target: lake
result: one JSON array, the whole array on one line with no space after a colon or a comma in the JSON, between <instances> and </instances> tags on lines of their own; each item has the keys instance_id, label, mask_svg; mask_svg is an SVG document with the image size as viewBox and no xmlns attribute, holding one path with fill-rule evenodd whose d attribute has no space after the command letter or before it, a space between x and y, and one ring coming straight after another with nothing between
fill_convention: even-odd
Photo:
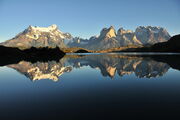
<instances>
[{"instance_id":1,"label":"lake","mask_svg":"<svg viewBox=\"0 0 180 120\"><path fill-rule=\"evenodd\" d=\"M61 60L41 61L19 61L16 63L5 64L1 63L0 72L0 118L4 120L7 119L24 119L36 119L40 120L49 119L53 120L58 119L67 120L92 119L101 119L106 118L111 119L130 118L135 119L137 116L144 119L151 118L158 118L167 117L176 118L180 111L180 66L178 62L179 55L165 54L161 55L121 54L71 54L64 56Z\"/></svg>"}]
</instances>

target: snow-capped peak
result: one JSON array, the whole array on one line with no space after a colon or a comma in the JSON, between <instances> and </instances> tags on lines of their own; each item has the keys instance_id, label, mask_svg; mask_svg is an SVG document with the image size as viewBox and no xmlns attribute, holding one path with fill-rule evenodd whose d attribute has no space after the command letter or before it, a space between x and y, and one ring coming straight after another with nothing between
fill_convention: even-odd
<instances>
[{"instance_id":1,"label":"snow-capped peak","mask_svg":"<svg viewBox=\"0 0 180 120\"><path fill-rule=\"evenodd\" d=\"M57 25L54 24L48 27L43 27L33 26L29 26L29 30L30 29L34 31L45 32L50 32L56 30L58 28Z\"/></svg>"}]
</instances>

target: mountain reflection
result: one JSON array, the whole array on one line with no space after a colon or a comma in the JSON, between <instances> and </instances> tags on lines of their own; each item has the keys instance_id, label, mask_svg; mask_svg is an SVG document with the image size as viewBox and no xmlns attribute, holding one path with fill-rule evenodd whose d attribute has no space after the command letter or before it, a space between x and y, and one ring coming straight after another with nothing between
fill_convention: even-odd
<instances>
[{"instance_id":1,"label":"mountain reflection","mask_svg":"<svg viewBox=\"0 0 180 120\"><path fill-rule=\"evenodd\" d=\"M166 63L158 62L148 58L128 56L116 55L96 55L94 56L86 56L82 58L71 59L71 58L67 61L74 67L79 68L85 66L90 66L91 68L98 69L100 70L102 75L105 76L114 77L116 73L120 75L118 76L128 75L134 73L135 73L136 76L140 78L144 77L149 78L154 77L161 76L167 72L170 67Z\"/></svg>"},{"instance_id":2,"label":"mountain reflection","mask_svg":"<svg viewBox=\"0 0 180 120\"><path fill-rule=\"evenodd\" d=\"M54 81L58 81L59 77L60 76L65 72L70 72L72 69L72 67L65 67L63 63L60 62L62 61L56 62L57 61L43 62L38 62L34 63L23 61L22 61L17 64L9 65L8 67L12 68L23 74L30 79L34 81L34 80L49 79L53 80Z\"/></svg>"},{"instance_id":3,"label":"mountain reflection","mask_svg":"<svg viewBox=\"0 0 180 120\"><path fill-rule=\"evenodd\" d=\"M38 62L33 63L25 61L21 61L17 64L12 64L7 66L7 67L12 68L23 74L27 77L33 81L35 80L48 79L55 81L58 81L60 76L65 73L70 72L76 69L83 67L89 66L93 69L100 70L102 76L113 78L117 73L121 78L125 75L129 75L134 73L138 78L144 78L142 77L149 78L161 76L162 76L167 72L170 67L168 64L162 62L158 62L150 58L146 57L131 56L119 55L89 55L85 56L71 55L66 55L66 56L58 61Z\"/></svg>"}]
</instances>

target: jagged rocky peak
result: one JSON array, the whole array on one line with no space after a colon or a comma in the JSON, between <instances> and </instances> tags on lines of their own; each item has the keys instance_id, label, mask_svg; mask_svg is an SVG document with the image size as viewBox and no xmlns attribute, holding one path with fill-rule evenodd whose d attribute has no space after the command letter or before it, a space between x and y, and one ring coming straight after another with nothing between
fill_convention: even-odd
<instances>
[{"instance_id":1,"label":"jagged rocky peak","mask_svg":"<svg viewBox=\"0 0 180 120\"><path fill-rule=\"evenodd\" d=\"M100 38L109 38L116 37L116 32L113 26L112 26L108 28L103 28L101 32L100 33L99 39Z\"/></svg>"},{"instance_id":2,"label":"jagged rocky peak","mask_svg":"<svg viewBox=\"0 0 180 120\"><path fill-rule=\"evenodd\" d=\"M140 26L138 27L137 27L135 31L136 37L136 38L142 42L144 44L154 44L160 42L164 42L169 40L171 36L169 34L165 28L153 26Z\"/></svg>"},{"instance_id":3,"label":"jagged rocky peak","mask_svg":"<svg viewBox=\"0 0 180 120\"><path fill-rule=\"evenodd\" d=\"M145 32L157 33L157 34L162 32L165 33L170 36L166 29L162 27L152 26L140 26L136 28L135 33L143 34Z\"/></svg>"},{"instance_id":4,"label":"jagged rocky peak","mask_svg":"<svg viewBox=\"0 0 180 120\"><path fill-rule=\"evenodd\" d=\"M117 32L117 35L121 35L129 33L133 33L133 31L131 30L125 30L125 29L121 27Z\"/></svg>"},{"instance_id":5,"label":"jagged rocky peak","mask_svg":"<svg viewBox=\"0 0 180 120\"><path fill-rule=\"evenodd\" d=\"M137 27L135 32L139 33L146 32L155 32L157 33L162 29L164 28L150 26L140 26L138 27Z\"/></svg>"}]
</instances>

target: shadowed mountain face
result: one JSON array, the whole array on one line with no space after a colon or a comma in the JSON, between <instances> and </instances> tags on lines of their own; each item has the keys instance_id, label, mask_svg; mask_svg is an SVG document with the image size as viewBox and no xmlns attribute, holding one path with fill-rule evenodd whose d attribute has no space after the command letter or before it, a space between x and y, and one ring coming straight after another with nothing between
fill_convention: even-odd
<instances>
[{"instance_id":1,"label":"shadowed mountain face","mask_svg":"<svg viewBox=\"0 0 180 120\"><path fill-rule=\"evenodd\" d=\"M116 75L122 77L125 75L135 74L137 78L144 78L142 77L149 78L161 76L162 76L167 72L170 67L168 64L162 62L158 62L149 58L140 57L134 56L112 55L98 55L80 56L68 55L58 61L37 62L33 63L25 61L20 61L19 63L15 64L8 65L7 67L14 69L23 74L31 80L34 81L34 80L49 79L54 81L58 81L59 77L64 73L73 71L73 70L88 66L89 66L93 69L100 71L102 76L107 77L113 78Z\"/></svg>"}]
</instances>

